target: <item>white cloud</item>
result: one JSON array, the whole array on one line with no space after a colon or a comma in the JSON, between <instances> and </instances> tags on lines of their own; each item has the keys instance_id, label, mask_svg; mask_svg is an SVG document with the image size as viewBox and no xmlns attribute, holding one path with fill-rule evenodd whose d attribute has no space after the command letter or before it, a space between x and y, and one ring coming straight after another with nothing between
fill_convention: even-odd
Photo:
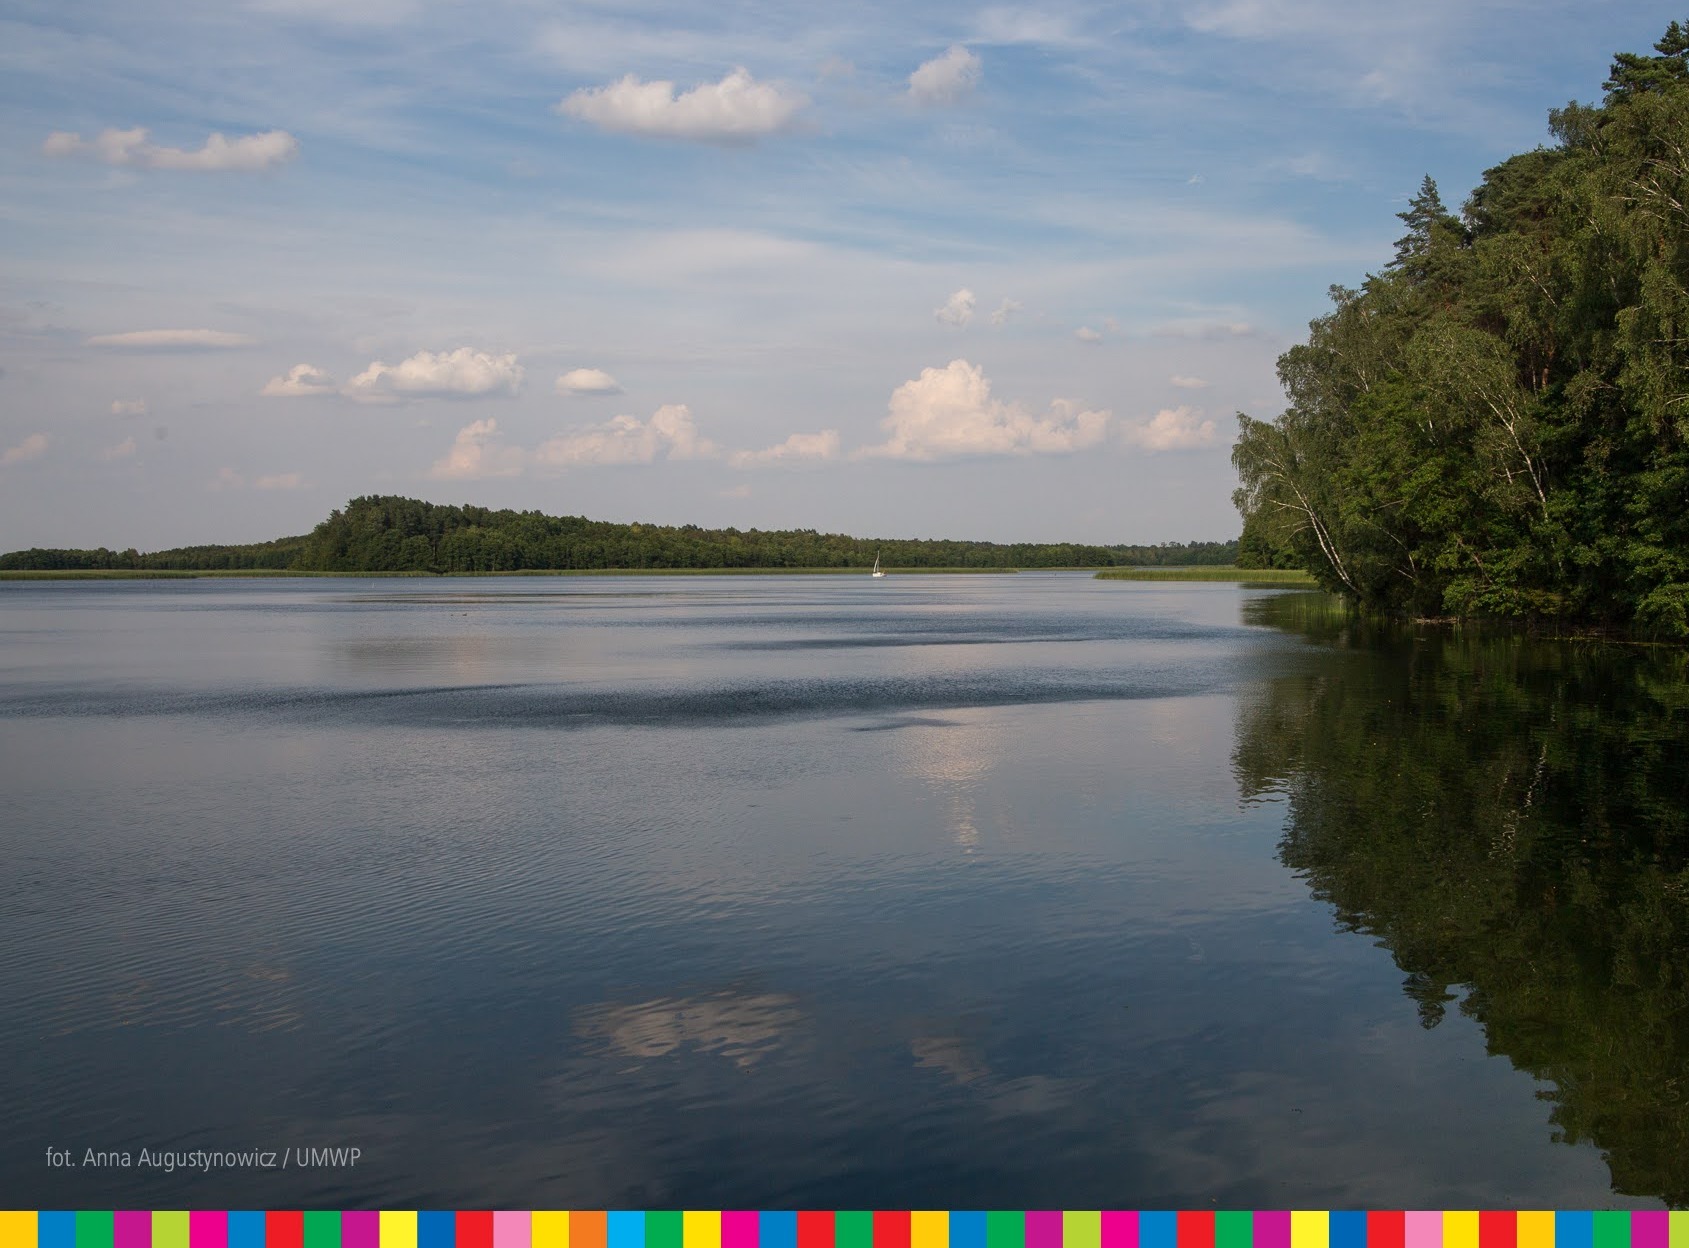
<instances>
[{"instance_id":1,"label":"white cloud","mask_svg":"<svg viewBox=\"0 0 1689 1248\"><path fill-rule=\"evenodd\" d=\"M1206 380L1195 377L1180 375L1173 375L1168 378L1170 384L1180 389L1205 389L1209 384Z\"/></svg>"},{"instance_id":2,"label":"white cloud","mask_svg":"<svg viewBox=\"0 0 1689 1248\"><path fill-rule=\"evenodd\" d=\"M92 140L83 140L78 132L53 132L43 144L42 151L49 156L87 155L111 165L156 169L210 172L225 171L249 172L263 170L286 162L298 154L298 141L286 131L274 130L231 139L214 131L200 149L190 150L151 144L145 127L127 130L107 129Z\"/></svg>"},{"instance_id":3,"label":"white cloud","mask_svg":"<svg viewBox=\"0 0 1689 1248\"><path fill-rule=\"evenodd\" d=\"M663 405L646 422L627 415L617 416L611 421L554 437L539 446L531 456L539 466L558 468L577 466L652 463L660 456L673 460L708 458L718 453L715 445L699 435L690 410L686 405Z\"/></svg>"},{"instance_id":4,"label":"white cloud","mask_svg":"<svg viewBox=\"0 0 1689 1248\"><path fill-rule=\"evenodd\" d=\"M835 430L828 429L812 434L794 433L783 442L759 451L737 451L729 457L730 466L737 468L752 468L776 464L833 459L838 456L840 448L840 434Z\"/></svg>"},{"instance_id":5,"label":"white cloud","mask_svg":"<svg viewBox=\"0 0 1689 1248\"><path fill-rule=\"evenodd\" d=\"M1098 444L1103 439L1110 416L1106 411L1078 411L1073 403L1056 399L1047 418L1037 418L1017 406L991 397L990 384L978 366L957 358L942 369L929 368L894 392L889 403L890 414L880 423L889 436L886 443L862 450L859 455L927 461L961 456L1071 452Z\"/></svg>"},{"instance_id":6,"label":"white cloud","mask_svg":"<svg viewBox=\"0 0 1689 1248\"><path fill-rule=\"evenodd\" d=\"M719 83L705 83L677 96L673 81L643 82L631 73L609 86L578 90L555 106L558 111L612 132L729 145L748 144L787 128L808 101L806 96L777 84L757 82L743 67L733 69Z\"/></svg>"},{"instance_id":7,"label":"white cloud","mask_svg":"<svg viewBox=\"0 0 1689 1248\"><path fill-rule=\"evenodd\" d=\"M963 288L953 293L942 307L934 310L934 317L943 323L960 327L967 325L972 318L975 306L975 294L971 289Z\"/></svg>"},{"instance_id":8,"label":"white cloud","mask_svg":"<svg viewBox=\"0 0 1689 1248\"><path fill-rule=\"evenodd\" d=\"M917 103L925 105L951 104L972 91L980 79L982 68L980 58L960 44L950 46L945 53L920 65L908 78L908 97Z\"/></svg>"},{"instance_id":9,"label":"white cloud","mask_svg":"<svg viewBox=\"0 0 1689 1248\"><path fill-rule=\"evenodd\" d=\"M1094 345L1100 343L1103 339L1103 334L1099 331L1088 326L1083 326L1075 331L1074 337L1081 342Z\"/></svg>"},{"instance_id":10,"label":"white cloud","mask_svg":"<svg viewBox=\"0 0 1689 1248\"><path fill-rule=\"evenodd\" d=\"M43 433L36 433L25 437L21 443L0 453L0 467L5 467L39 458L46 452L49 444L49 437Z\"/></svg>"},{"instance_id":11,"label":"white cloud","mask_svg":"<svg viewBox=\"0 0 1689 1248\"><path fill-rule=\"evenodd\" d=\"M1211 445L1216 441L1216 428L1213 419L1205 419L1202 410L1182 406L1172 409L1161 409L1154 417L1128 425L1121 434L1127 443L1150 452L1195 449Z\"/></svg>"},{"instance_id":12,"label":"white cloud","mask_svg":"<svg viewBox=\"0 0 1689 1248\"><path fill-rule=\"evenodd\" d=\"M305 480L300 473L283 473L260 476L254 479L252 483L253 487L260 490L297 490L305 487Z\"/></svg>"},{"instance_id":13,"label":"white cloud","mask_svg":"<svg viewBox=\"0 0 1689 1248\"><path fill-rule=\"evenodd\" d=\"M113 401L110 409L111 415L119 417L141 416L147 414L148 408L145 399L119 399Z\"/></svg>"},{"instance_id":14,"label":"white cloud","mask_svg":"<svg viewBox=\"0 0 1689 1248\"><path fill-rule=\"evenodd\" d=\"M503 394L512 396L518 393L525 374L514 353L495 355L461 347L449 352L433 353L424 350L394 366L377 360L347 384L342 393L359 400L381 402L406 397L472 398Z\"/></svg>"},{"instance_id":15,"label":"white cloud","mask_svg":"<svg viewBox=\"0 0 1689 1248\"><path fill-rule=\"evenodd\" d=\"M741 484L718 491L718 496L723 498L742 499L750 497L752 492L750 486L746 484Z\"/></svg>"},{"instance_id":16,"label":"white cloud","mask_svg":"<svg viewBox=\"0 0 1689 1248\"><path fill-rule=\"evenodd\" d=\"M253 345L257 340L248 335L207 329L158 329L126 332L92 336L86 340L86 345L95 346L144 349L153 348L178 348L211 349L234 348Z\"/></svg>"},{"instance_id":17,"label":"white cloud","mask_svg":"<svg viewBox=\"0 0 1689 1248\"><path fill-rule=\"evenodd\" d=\"M293 367L284 375L272 377L258 393L264 397L305 397L334 394L336 390L334 379L321 369L307 363L301 363Z\"/></svg>"},{"instance_id":18,"label":"white cloud","mask_svg":"<svg viewBox=\"0 0 1689 1248\"><path fill-rule=\"evenodd\" d=\"M100 454L101 459L109 462L134 456L137 451L137 445L135 439L131 436L116 444L103 448Z\"/></svg>"},{"instance_id":19,"label":"white cloud","mask_svg":"<svg viewBox=\"0 0 1689 1248\"><path fill-rule=\"evenodd\" d=\"M612 375L602 370L593 368L577 368L559 376L555 383L555 393L574 395L612 395L622 393L622 387Z\"/></svg>"},{"instance_id":20,"label":"white cloud","mask_svg":"<svg viewBox=\"0 0 1689 1248\"><path fill-rule=\"evenodd\" d=\"M502 445L496 420L489 418L473 422L459 431L449 452L432 466L429 475L436 479L471 479L519 475L523 470L526 455L521 449Z\"/></svg>"},{"instance_id":21,"label":"white cloud","mask_svg":"<svg viewBox=\"0 0 1689 1248\"><path fill-rule=\"evenodd\" d=\"M1226 322L1192 319L1184 319L1163 324L1152 331L1156 336L1212 340L1256 336L1259 331L1251 323L1235 321Z\"/></svg>"},{"instance_id":22,"label":"white cloud","mask_svg":"<svg viewBox=\"0 0 1689 1248\"><path fill-rule=\"evenodd\" d=\"M1004 298L999 306L991 315L991 325L1000 327L1006 323L1014 313L1022 310L1022 304L1016 300Z\"/></svg>"}]
</instances>

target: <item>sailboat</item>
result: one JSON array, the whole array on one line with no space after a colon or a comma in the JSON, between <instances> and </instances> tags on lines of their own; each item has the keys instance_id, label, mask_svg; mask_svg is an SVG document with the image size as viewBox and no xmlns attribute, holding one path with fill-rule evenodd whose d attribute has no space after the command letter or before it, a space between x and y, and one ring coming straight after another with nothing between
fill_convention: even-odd
<instances>
[{"instance_id":1,"label":"sailboat","mask_svg":"<svg viewBox=\"0 0 1689 1248\"><path fill-rule=\"evenodd\" d=\"M883 578L886 574L880 569L880 561L878 551L876 557L871 576L875 578Z\"/></svg>"}]
</instances>

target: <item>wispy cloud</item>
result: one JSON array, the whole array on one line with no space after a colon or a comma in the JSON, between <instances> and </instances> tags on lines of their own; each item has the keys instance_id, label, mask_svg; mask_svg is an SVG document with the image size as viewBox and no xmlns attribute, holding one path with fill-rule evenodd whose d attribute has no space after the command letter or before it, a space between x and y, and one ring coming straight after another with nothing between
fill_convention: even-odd
<instances>
[{"instance_id":1,"label":"wispy cloud","mask_svg":"<svg viewBox=\"0 0 1689 1248\"><path fill-rule=\"evenodd\" d=\"M257 340L249 335L239 333L206 329L159 329L124 332L91 336L86 341L85 345L143 350L150 349L227 349L254 345Z\"/></svg>"},{"instance_id":2,"label":"wispy cloud","mask_svg":"<svg viewBox=\"0 0 1689 1248\"><path fill-rule=\"evenodd\" d=\"M18 444L0 452L0 467L8 467L38 459L46 453L50 440L48 435L39 432L27 436Z\"/></svg>"},{"instance_id":3,"label":"wispy cloud","mask_svg":"<svg viewBox=\"0 0 1689 1248\"><path fill-rule=\"evenodd\" d=\"M286 163L298 155L299 142L286 131L274 130L231 139L214 131L200 148L192 150L153 144L145 127L126 130L107 129L91 140L84 140L79 133L59 131L50 134L41 149L49 157L87 156L115 166L200 172L256 172Z\"/></svg>"},{"instance_id":4,"label":"wispy cloud","mask_svg":"<svg viewBox=\"0 0 1689 1248\"><path fill-rule=\"evenodd\" d=\"M119 399L113 401L110 408L111 415L119 417L126 417L141 416L147 414L148 406L144 399Z\"/></svg>"},{"instance_id":5,"label":"wispy cloud","mask_svg":"<svg viewBox=\"0 0 1689 1248\"><path fill-rule=\"evenodd\" d=\"M1199 449L1214 444L1217 439L1215 421L1205 418L1201 409L1182 406L1172 409L1161 409L1153 417L1127 424L1122 428L1122 437L1127 444L1149 452Z\"/></svg>"},{"instance_id":6,"label":"wispy cloud","mask_svg":"<svg viewBox=\"0 0 1689 1248\"><path fill-rule=\"evenodd\" d=\"M974 314L976 298L974 292L966 287L954 292L941 307L934 310L933 316L942 323L958 327L966 326L971 320Z\"/></svg>"},{"instance_id":7,"label":"wispy cloud","mask_svg":"<svg viewBox=\"0 0 1689 1248\"><path fill-rule=\"evenodd\" d=\"M841 441L837 430L827 429L814 434L794 433L782 442L759 451L736 451L729 458L729 464L735 468L750 468L832 460L839 456Z\"/></svg>"},{"instance_id":8,"label":"wispy cloud","mask_svg":"<svg viewBox=\"0 0 1689 1248\"><path fill-rule=\"evenodd\" d=\"M333 378L324 371L308 363L301 363L290 369L286 374L272 377L258 393L264 397L307 397L331 395L336 393L337 385Z\"/></svg>"},{"instance_id":9,"label":"wispy cloud","mask_svg":"<svg viewBox=\"0 0 1689 1248\"><path fill-rule=\"evenodd\" d=\"M784 86L755 80L745 68L734 68L718 82L703 84L677 95L673 81L642 81L631 73L608 86L578 90L557 105L557 111L614 133L684 140L721 145L746 145L788 128L809 101L802 93Z\"/></svg>"},{"instance_id":10,"label":"wispy cloud","mask_svg":"<svg viewBox=\"0 0 1689 1248\"><path fill-rule=\"evenodd\" d=\"M952 45L941 55L923 63L908 77L907 96L917 104L931 106L955 103L975 89L982 75L982 63L979 57L961 45Z\"/></svg>"}]
</instances>

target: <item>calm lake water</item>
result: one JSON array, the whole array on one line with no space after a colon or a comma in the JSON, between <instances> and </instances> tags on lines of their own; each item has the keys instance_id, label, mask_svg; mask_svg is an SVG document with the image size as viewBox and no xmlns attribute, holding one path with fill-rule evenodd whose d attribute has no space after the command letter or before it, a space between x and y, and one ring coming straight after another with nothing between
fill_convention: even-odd
<instances>
[{"instance_id":1,"label":"calm lake water","mask_svg":"<svg viewBox=\"0 0 1689 1248\"><path fill-rule=\"evenodd\" d=\"M1027 575L0 583L0 1205L27 1207L1313 1207L1593 1207L1689 1200L1689 692L1682 653L1359 627L1319 594ZM321 1148L359 1148L357 1164L164 1172L139 1153ZM130 1154L130 1164L82 1165L88 1149Z\"/></svg>"}]
</instances>

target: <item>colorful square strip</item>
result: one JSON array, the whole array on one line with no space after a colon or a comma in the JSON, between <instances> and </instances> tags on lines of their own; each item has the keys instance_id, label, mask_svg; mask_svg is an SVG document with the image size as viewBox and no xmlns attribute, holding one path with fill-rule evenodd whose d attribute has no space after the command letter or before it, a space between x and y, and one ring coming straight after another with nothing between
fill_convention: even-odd
<instances>
[{"instance_id":1,"label":"colorful square strip","mask_svg":"<svg viewBox=\"0 0 1689 1248\"><path fill-rule=\"evenodd\" d=\"M1006 1212L952 1211L411 1211L33 1211L0 1213L0 1248L1689 1248L1689 1212L1641 1211L1026 1211Z\"/></svg>"}]
</instances>

